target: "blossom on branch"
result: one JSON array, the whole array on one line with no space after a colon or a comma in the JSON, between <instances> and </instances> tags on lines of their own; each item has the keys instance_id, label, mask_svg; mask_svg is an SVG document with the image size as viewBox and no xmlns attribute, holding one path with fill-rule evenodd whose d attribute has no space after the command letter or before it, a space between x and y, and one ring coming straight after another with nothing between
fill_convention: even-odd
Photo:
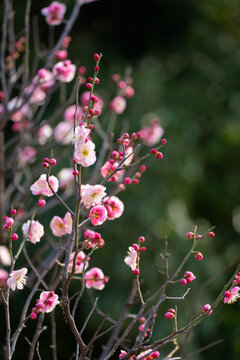
<instances>
[{"instance_id":1,"label":"blossom on branch","mask_svg":"<svg viewBox=\"0 0 240 360\"><path fill-rule=\"evenodd\" d=\"M30 190L31 190L33 195L42 195L47 196L49 197L53 195L53 193L47 182L47 178L46 174L42 174L38 180L32 185L31 184ZM49 177L49 182L54 191L57 192L59 186L58 179L54 176L53 175Z\"/></svg>"},{"instance_id":2,"label":"blossom on branch","mask_svg":"<svg viewBox=\"0 0 240 360\"><path fill-rule=\"evenodd\" d=\"M137 258L138 254L136 250L131 246L130 246L126 257L125 257L124 261L133 271L136 270L137 264Z\"/></svg>"},{"instance_id":3,"label":"blossom on branch","mask_svg":"<svg viewBox=\"0 0 240 360\"><path fill-rule=\"evenodd\" d=\"M37 309L41 312L44 313L48 313L52 311L55 307L57 305L60 303L58 299L58 295L53 292L55 291L43 291L40 295L39 299L37 299L36 304Z\"/></svg>"},{"instance_id":4,"label":"blossom on branch","mask_svg":"<svg viewBox=\"0 0 240 360\"><path fill-rule=\"evenodd\" d=\"M22 290L23 288L26 284L27 277L26 275L28 270L26 269L28 268L24 268L17 270L13 270L10 274L10 276L7 281L7 283L8 287L12 289L14 291L17 287L17 289Z\"/></svg>"},{"instance_id":5,"label":"blossom on branch","mask_svg":"<svg viewBox=\"0 0 240 360\"><path fill-rule=\"evenodd\" d=\"M109 279L105 278L104 274L100 268L95 267L93 268L87 272L86 273L84 279L86 288L93 288L98 290L102 290L105 286L105 284L108 280Z\"/></svg>"},{"instance_id":6,"label":"blossom on branch","mask_svg":"<svg viewBox=\"0 0 240 360\"><path fill-rule=\"evenodd\" d=\"M108 219L109 220L113 220L120 217L122 214L124 210L124 206L123 202L117 197L115 196L111 196L109 197L105 197L103 201L103 203L106 209L107 209Z\"/></svg>"},{"instance_id":7,"label":"blossom on branch","mask_svg":"<svg viewBox=\"0 0 240 360\"><path fill-rule=\"evenodd\" d=\"M44 228L42 224L38 221L32 220L33 221L29 220L27 222L23 224L22 229L24 236L28 238L26 239L34 244L38 242L40 242L41 237L44 235Z\"/></svg>"},{"instance_id":8,"label":"blossom on branch","mask_svg":"<svg viewBox=\"0 0 240 360\"><path fill-rule=\"evenodd\" d=\"M91 209L89 214L89 218L92 218L91 221L94 226L101 225L107 218L107 211L105 207L101 205L96 205Z\"/></svg>"},{"instance_id":9,"label":"blossom on branch","mask_svg":"<svg viewBox=\"0 0 240 360\"><path fill-rule=\"evenodd\" d=\"M88 141L82 144L76 146L76 148L74 154L74 161L78 164L82 165L84 167L88 167L94 164L96 160L95 144L90 140L88 140Z\"/></svg>"},{"instance_id":10,"label":"blossom on branch","mask_svg":"<svg viewBox=\"0 0 240 360\"><path fill-rule=\"evenodd\" d=\"M83 268L85 270L88 268L89 264L88 260L87 262L87 258L86 253L85 255L83 251L81 251L77 254L76 258L75 269L74 273L78 274L83 272ZM68 272L71 272L73 268L73 263L75 255L75 252L74 252L70 255L70 259L68 267Z\"/></svg>"},{"instance_id":11,"label":"blossom on branch","mask_svg":"<svg viewBox=\"0 0 240 360\"><path fill-rule=\"evenodd\" d=\"M65 215L65 216L63 219L58 216L54 216L50 223L50 227L54 235L60 237L67 234L70 234L72 230L72 217L69 211Z\"/></svg>"},{"instance_id":12,"label":"blossom on branch","mask_svg":"<svg viewBox=\"0 0 240 360\"><path fill-rule=\"evenodd\" d=\"M90 208L93 206L100 204L104 196L105 197L106 195L105 189L107 188L101 185L93 185L85 184L87 185L82 185L81 189L82 201L85 207L89 209Z\"/></svg>"},{"instance_id":13,"label":"blossom on branch","mask_svg":"<svg viewBox=\"0 0 240 360\"><path fill-rule=\"evenodd\" d=\"M53 71L53 75L61 82L67 82L67 83L72 81L75 75L76 69L76 65L72 64L71 61L72 60L64 60L66 61L62 61L55 64L52 70Z\"/></svg>"},{"instance_id":14,"label":"blossom on branch","mask_svg":"<svg viewBox=\"0 0 240 360\"><path fill-rule=\"evenodd\" d=\"M62 3L55 1L54 0L48 7L44 8L41 10L41 14L45 16L47 18L45 18L48 25L54 26L59 25L62 23L66 9L66 5Z\"/></svg>"},{"instance_id":15,"label":"blossom on branch","mask_svg":"<svg viewBox=\"0 0 240 360\"><path fill-rule=\"evenodd\" d=\"M234 287L228 291L225 291L224 296L223 302L229 304L231 304L237 301L238 298L240 298L240 294L239 293L240 287L236 286L237 287Z\"/></svg>"}]
</instances>

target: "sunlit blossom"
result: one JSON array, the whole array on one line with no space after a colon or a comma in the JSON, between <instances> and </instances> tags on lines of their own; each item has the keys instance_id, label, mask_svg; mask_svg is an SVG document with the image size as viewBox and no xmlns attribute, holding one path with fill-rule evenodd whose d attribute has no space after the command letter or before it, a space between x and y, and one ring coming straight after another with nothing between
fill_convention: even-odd
<instances>
[{"instance_id":1,"label":"sunlit blossom","mask_svg":"<svg viewBox=\"0 0 240 360\"><path fill-rule=\"evenodd\" d=\"M26 285L27 277L26 275L28 271L27 268L23 268L21 269L12 271L10 274L10 276L7 281L7 286L13 290L14 291L17 287L17 289L22 290L25 285Z\"/></svg>"}]
</instances>

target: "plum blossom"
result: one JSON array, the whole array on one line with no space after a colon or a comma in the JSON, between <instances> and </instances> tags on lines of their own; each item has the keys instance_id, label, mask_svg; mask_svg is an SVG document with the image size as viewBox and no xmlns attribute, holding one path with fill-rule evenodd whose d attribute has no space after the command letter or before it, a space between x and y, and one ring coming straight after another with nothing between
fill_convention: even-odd
<instances>
[{"instance_id":1,"label":"plum blossom","mask_svg":"<svg viewBox=\"0 0 240 360\"><path fill-rule=\"evenodd\" d=\"M145 145L149 146L153 146L154 144L158 143L162 136L164 132L163 128L161 127L158 119L157 118L153 118L150 122L150 125L148 126L144 126L140 131L140 137Z\"/></svg>"},{"instance_id":2,"label":"plum blossom","mask_svg":"<svg viewBox=\"0 0 240 360\"><path fill-rule=\"evenodd\" d=\"M223 302L229 304L231 304L237 301L238 298L240 298L240 294L239 293L240 287L236 286L234 287L228 291L225 291L224 296Z\"/></svg>"},{"instance_id":3,"label":"plum blossom","mask_svg":"<svg viewBox=\"0 0 240 360\"><path fill-rule=\"evenodd\" d=\"M208 315L211 315L213 311L214 310L209 310L211 309L211 305L210 304L207 304L203 305L203 306L201 310L202 313L204 313L208 312Z\"/></svg>"},{"instance_id":4,"label":"plum blossom","mask_svg":"<svg viewBox=\"0 0 240 360\"><path fill-rule=\"evenodd\" d=\"M58 216L54 216L50 223L50 227L54 235L60 237L67 234L70 234L72 230L72 217L69 211L65 215L65 216L63 219Z\"/></svg>"},{"instance_id":5,"label":"plum blossom","mask_svg":"<svg viewBox=\"0 0 240 360\"><path fill-rule=\"evenodd\" d=\"M124 161L123 165L125 166L129 165L132 161L134 156L133 151L133 147L129 146L125 151L125 156L128 158Z\"/></svg>"},{"instance_id":6,"label":"plum blossom","mask_svg":"<svg viewBox=\"0 0 240 360\"><path fill-rule=\"evenodd\" d=\"M78 105L77 109L77 113L76 110L76 105L70 105L64 112L64 120L70 122L72 124L74 123L75 111L76 113L76 119L78 122L82 121L84 114L83 110Z\"/></svg>"},{"instance_id":7,"label":"plum blossom","mask_svg":"<svg viewBox=\"0 0 240 360\"><path fill-rule=\"evenodd\" d=\"M54 137L56 141L56 142L66 145L71 143L73 138L72 125L71 123L66 121L61 121L63 122L59 122L59 124L55 127L54 132Z\"/></svg>"},{"instance_id":8,"label":"plum blossom","mask_svg":"<svg viewBox=\"0 0 240 360\"><path fill-rule=\"evenodd\" d=\"M17 287L17 289L22 290L23 288L26 284L27 277L26 275L28 270L26 269L28 268L23 268L21 269L12 271L10 274L10 276L7 281L7 286L13 290L14 291Z\"/></svg>"},{"instance_id":9,"label":"plum blossom","mask_svg":"<svg viewBox=\"0 0 240 360\"><path fill-rule=\"evenodd\" d=\"M6 286L7 284L7 280L9 276L7 271L3 269L0 269L0 288L2 288Z\"/></svg>"},{"instance_id":10,"label":"plum blossom","mask_svg":"<svg viewBox=\"0 0 240 360\"><path fill-rule=\"evenodd\" d=\"M96 205L91 209L89 214L89 218L93 218L91 219L91 223L95 226L100 225L107 219L107 211L105 207L101 205Z\"/></svg>"},{"instance_id":11,"label":"plum blossom","mask_svg":"<svg viewBox=\"0 0 240 360\"><path fill-rule=\"evenodd\" d=\"M113 220L120 217L122 214L124 210L124 205L122 201L117 197L116 196L112 196L110 197L105 197L103 201L103 203L105 207L107 210L108 220Z\"/></svg>"},{"instance_id":12,"label":"plum blossom","mask_svg":"<svg viewBox=\"0 0 240 360\"><path fill-rule=\"evenodd\" d=\"M126 107L126 100L121 96L116 96L110 103L110 109L113 111L117 114L122 114L124 111Z\"/></svg>"},{"instance_id":13,"label":"plum blossom","mask_svg":"<svg viewBox=\"0 0 240 360\"><path fill-rule=\"evenodd\" d=\"M11 264L11 259L9 251L7 247L3 245L1 245L0 248L0 263L5 266L10 266Z\"/></svg>"},{"instance_id":14,"label":"plum blossom","mask_svg":"<svg viewBox=\"0 0 240 360\"><path fill-rule=\"evenodd\" d=\"M12 113L10 116L11 116L11 120L15 122L19 122L23 120L26 117L30 115L31 115L30 109L28 104L24 104L23 101L23 99L18 97L13 97L8 103L7 108L8 106L8 111ZM15 109L18 109L16 112Z\"/></svg>"},{"instance_id":15,"label":"plum blossom","mask_svg":"<svg viewBox=\"0 0 240 360\"><path fill-rule=\"evenodd\" d=\"M138 254L136 250L131 246L130 245L129 250L126 257L125 257L124 261L133 271L136 270L137 266L137 254Z\"/></svg>"},{"instance_id":16,"label":"plum blossom","mask_svg":"<svg viewBox=\"0 0 240 360\"><path fill-rule=\"evenodd\" d=\"M50 71L44 68L42 68L38 70L38 74L37 75L34 79L34 81L38 81L39 82L39 86L44 92L48 92L54 84L55 83L55 79L53 73Z\"/></svg>"},{"instance_id":17,"label":"plum blossom","mask_svg":"<svg viewBox=\"0 0 240 360\"><path fill-rule=\"evenodd\" d=\"M76 148L74 154L74 161L78 164L82 165L84 167L88 167L95 163L96 159L95 144L90 140L87 141L87 142L76 146Z\"/></svg>"},{"instance_id":18,"label":"plum blossom","mask_svg":"<svg viewBox=\"0 0 240 360\"><path fill-rule=\"evenodd\" d=\"M38 221L32 220L33 221L29 220L27 222L23 224L22 229L24 236L28 238L26 239L34 244L38 242L40 242L40 240L44 234L44 228L42 224Z\"/></svg>"},{"instance_id":19,"label":"plum blossom","mask_svg":"<svg viewBox=\"0 0 240 360\"><path fill-rule=\"evenodd\" d=\"M48 25L54 26L59 25L62 23L66 9L66 5L62 3L55 1L48 5L50 6L43 8L40 13L46 17L45 19Z\"/></svg>"},{"instance_id":20,"label":"plum blossom","mask_svg":"<svg viewBox=\"0 0 240 360\"><path fill-rule=\"evenodd\" d=\"M53 195L53 193L47 182L47 178L46 174L42 174L38 180L33 184L31 185L30 190L31 190L33 195L42 195L47 196L49 197ZM57 192L58 190L59 184L58 179L54 176L53 175L49 177L49 182L54 191Z\"/></svg>"},{"instance_id":21,"label":"plum blossom","mask_svg":"<svg viewBox=\"0 0 240 360\"><path fill-rule=\"evenodd\" d=\"M39 299L36 300L36 306L39 311L40 312L44 313L48 313L52 311L55 307L55 306L59 304L60 302L58 299L58 295L53 292L55 291L43 291L40 295Z\"/></svg>"},{"instance_id":22,"label":"plum blossom","mask_svg":"<svg viewBox=\"0 0 240 360\"><path fill-rule=\"evenodd\" d=\"M43 124L39 129L37 135L38 139L38 143L41 145L44 145L52 135L53 131L50 125L46 124Z\"/></svg>"},{"instance_id":23,"label":"plum blossom","mask_svg":"<svg viewBox=\"0 0 240 360\"><path fill-rule=\"evenodd\" d=\"M101 173L104 178L108 176L117 168L118 164L118 162L115 162L110 159L101 167ZM119 177L119 172L115 172L108 180L109 181L117 182L119 180L118 175Z\"/></svg>"},{"instance_id":24,"label":"plum blossom","mask_svg":"<svg viewBox=\"0 0 240 360\"><path fill-rule=\"evenodd\" d=\"M85 207L89 209L91 207L101 203L102 200L106 195L105 189L107 188L101 185L90 185L86 184L88 185L82 185L81 190L82 197L82 201Z\"/></svg>"},{"instance_id":25,"label":"plum blossom","mask_svg":"<svg viewBox=\"0 0 240 360\"><path fill-rule=\"evenodd\" d=\"M83 125L81 125L76 127L74 135L74 139L76 143L76 147L85 143L86 143L86 139L88 141L89 139L90 129L88 129Z\"/></svg>"},{"instance_id":26,"label":"plum blossom","mask_svg":"<svg viewBox=\"0 0 240 360\"><path fill-rule=\"evenodd\" d=\"M86 273L84 279L86 288L93 288L98 290L102 290L105 286L105 282L107 282L107 278L104 277L104 274L100 268L96 267L93 268L87 272Z\"/></svg>"},{"instance_id":27,"label":"plum blossom","mask_svg":"<svg viewBox=\"0 0 240 360\"><path fill-rule=\"evenodd\" d=\"M62 61L55 64L52 70L55 77L61 82L71 82L73 79L75 75L76 69L76 65L72 64L71 61L72 60L64 60L66 61Z\"/></svg>"},{"instance_id":28,"label":"plum blossom","mask_svg":"<svg viewBox=\"0 0 240 360\"><path fill-rule=\"evenodd\" d=\"M75 273L82 273L84 268L85 271L88 268L89 264L89 263L86 258L87 258L86 253L85 255L83 251L81 251L77 254L75 268ZM68 272L71 272L73 268L73 260L75 256L75 255L74 251L70 256L70 259L68 268Z\"/></svg>"}]
</instances>

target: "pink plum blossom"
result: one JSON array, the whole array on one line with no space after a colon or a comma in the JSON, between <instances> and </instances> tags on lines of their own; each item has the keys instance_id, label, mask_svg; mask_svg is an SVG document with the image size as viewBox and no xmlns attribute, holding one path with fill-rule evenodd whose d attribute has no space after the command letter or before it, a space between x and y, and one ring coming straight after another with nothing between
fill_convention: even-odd
<instances>
[{"instance_id":1,"label":"pink plum blossom","mask_svg":"<svg viewBox=\"0 0 240 360\"><path fill-rule=\"evenodd\" d=\"M131 246L130 246L126 257L125 257L124 261L133 271L136 270L137 264L137 254L138 254L136 250Z\"/></svg>"},{"instance_id":2,"label":"pink plum blossom","mask_svg":"<svg viewBox=\"0 0 240 360\"><path fill-rule=\"evenodd\" d=\"M122 114L124 111L126 107L126 100L121 96L116 96L110 103L110 109L113 111L118 114Z\"/></svg>"},{"instance_id":3,"label":"pink plum blossom","mask_svg":"<svg viewBox=\"0 0 240 360\"><path fill-rule=\"evenodd\" d=\"M70 234L72 230L72 217L70 213L68 211L65 215L65 216L63 219L58 216L54 216L50 223L50 227L54 235L60 237L67 234Z\"/></svg>"},{"instance_id":4,"label":"pink plum blossom","mask_svg":"<svg viewBox=\"0 0 240 360\"><path fill-rule=\"evenodd\" d=\"M52 311L55 307L55 306L59 304L60 302L58 299L58 295L56 294L52 291L43 291L40 295L39 299L36 302L36 306L40 312L44 313L48 313Z\"/></svg>"},{"instance_id":5,"label":"pink plum blossom","mask_svg":"<svg viewBox=\"0 0 240 360\"><path fill-rule=\"evenodd\" d=\"M73 183L74 175L73 177L72 170L73 172L72 168L64 168L60 170L58 174L59 184L60 188L63 189L67 188L72 187Z\"/></svg>"},{"instance_id":6,"label":"pink plum blossom","mask_svg":"<svg viewBox=\"0 0 240 360\"><path fill-rule=\"evenodd\" d=\"M87 272L86 273L84 278L85 280L85 284L86 288L93 288L98 290L102 290L105 286L105 279L104 274L100 268L95 267L93 268Z\"/></svg>"},{"instance_id":7,"label":"pink plum blossom","mask_svg":"<svg viewBox=\"0 0 240 360\"><path fill-rule=\"evenodd\" d=\"M85 271L88 268L89 264L89 262L85 259L87 258L86 253L85 255L83 251L81 251L77 254L75 268L75 273L82 273L84 268ZM68 268L68 272L71 272L73 268L73 260L75 256L75 255L74 251L70 256L70 259Z\"/></svg>"},{"instance_id":8,"label":"pink plum blossom","mask_svg":"<svg viewBox=\"0 0 240 360\"><path fill-rule=\"evenodd\" d=\"M158 119L157 118L153 118L150 122L150 125L148 126L144 126L143 129L140 130L140 137L145 145L149 146L153 146L154 144L158 143L162 136L164 132L163 128L161 127Z\"/></svg>"},{"instance_id":9,"label":"pink plum blossom","mask_svg":"<svg viewBox=\"0 0 240 360\"><path fill-rule=\"evenodd\" d=\"M81 189L82 201L85 207L89 209L90 208L93 206L100 204L104 196L106 196L106 192L105 191L106 189L107 188L101 185L90 185L86 184L88 185L82 185Z\"/></svg>"},{"instance_id":10,"label":"pink plum blossom","mask_svg":"<svg viewBox=\"0 0 240 360\"><path fill-rule=\"evenodd\" d=\"M76 147L85 143L89 140L90 129L86 128L85 125L81 125L76 127L74 135L74 139L76 143Z\"/></svg>"},{"instance_id":11,"label":"pink plum blossom","mask_svg":"<svg viewBox=\"0 0 240 360\"><path fill-rule=\"evenodd\" d=\"M106 221L107 217L107 211L105 207L101 205L96 205L91 209L89 214L89 218L93 218L91 219L91 223L95 226L100 225L105 221Z\"/></svg>"},{"instance_id":12,"label":"pink plum blossom","mask_svg":"<svg viewBox=\"0 0 240 360\"><path fill-rule=\"evenodd\" d=\"M72 124L74 123L74 119L76 110L76 105L70 105L64 112L64 120L70 122ZM76 117L76 121L78 122L82 121L84 114L83 110L78 105L77 110Z\"/></svg>"},{"instance_id":13,"label":"pink plum blossom","mask_svg":"<svg viewBox=\"0 0 240 360\"><path fill-rule=\"evenodd\" d=\"M240 287L236 286L231 289L227 291L225 291L224 296L223 302L229 304L231 304L237 301L238 298L240 298L240 294L239 293Z\"/></svg>"},{"instance_id":14,"label":"pink plum blossom","mask_svg":"<svg viewBox=\"0 0 240 360\"><path fill-rule=\"evenodd\" d=\"M54 26L59 25L62 23L66 9L66 5L62 3L55 1L48 5L50 6L43 8L40 13L46 17L45 19L48 25Z\"/></svg>"},{"instance_id":15,"label":"pink plum blossom","mask_svg":"<svg viewBox=\"0 0 240 360\"><path fill-rule=\"evenodd\" d=\"M7 271L3 269L0 269L0 288L2 288L6 286L7 284L7 280L9 276Z\"/></svg>"},{"instance_id":16,"label":"pink plum blossom","mask_svg":"<svg viewBox=\"0 0 240 360\"><path fill-rule=\"evenodd\" d=\"M22 229L24 236L28 238L26 239L34 244L38 242L40 242L41 237L44 235L44 228L42 224L38 221L32 220L32 223L30 219L27 222L23 224Z\"/></svg>"},{"instance_id":17,"label":"pink plum blossom","mask_svg":"<svg viewBox=\"0 0 240 360\"><path fill-rule=\"evenodd\" d=\"M109 220L113 220L120 217L122 214L124 210L124 205L122 201L117 197L116 196L113 196L109 197L105 197L103 201L103 203L106 209L107 209L108 219Z\"/></svg>"},{"instance_id":18,"label":"pink plum blossom","mask_svg":"<svg viewBox=\"0 0 240 360\"><path fill-rule=\"evenodd\" d=\"M74 154L74 161L78 164L82 165L84 167L88 167L95 163L96 159L95 144L90 140L88 140L88 141L82 144L76 146L76 148Z\"/></svg>"},{"instance_id":19,"label":"pink plum blossom","mask_svg":"<svg viewBox=\"0 0 240 360\"><path fill-rule=\"evenodd\" d=\"M31 184L30 190L31 190L33 195L42 195L47 196L49 197L53 195L52 191L47 182L47 178L46 174L42 174L38 180L32 185ZM57 192L58 190L59 185L58 180L54 175L51 175L49 178L49 182L54 191Z\"/></svg>"},{"instance_id":20,"label":"pink plum blossom","mask_svg":"<svg viewBox=\"0 0 240 360\"><path fill-rule=\"evenodd\" d=\"M117 168L118 164L119 163L109 160L101 167L101 173L104 178L108 176ZM109 177L108 181L112 181L117 182L119 180L119 176L120 170L119 172L115 172L111 177Z\"/></svg>"},{"instance_id":21,"label":"pink plum blossom","mask_svg":"<svg viewBox=\"0 0 240 360\"><path fill-rule=\"evenodd\" d=\"M31 146L27 146L22 149L20 147L18 151L19 163L22 165L30 164L34 162L36 158L36 149Z\"/></svg>"},{"instance_id":22,"label":"pink plum blossom","mask_svg":"<svg viewBox=\"0 0 240 360\"><path fill-rule=\"evenodd\" d=\"M124 162L123 165L127 166L128 165L132 162L134 156L133 151L133 147L129 146L125 151L125 155L126 157L129 156ZM133 155L130 155L131 154Z\"/></svg>"},{"instance_id":23,"label":"pink plum blossom","mask_svg":"<svg viewBox=\"0 0 240 360\"><path fill-rule=\"evenodd\" d=\"M17 286L17 289L22 290L23 288L26 284L27 277L26 275L28 270L26 269L28 268L23 268L21 269L12 271L10 274L10 276L7 281L7 286L13 290L13 292L16 288Z\"/></svg>"},{"instance_id":24,"label":"pink plum blossom","mask_svg":"<svg viewBox=\"0 0 240 360\"><path fill-rule=\"evenodd\" d=\"M9 251L7 247L3 245L1 245L0 248L0 263L5 266L10 266L11 264L11 259Z\"/></svg>"},{"instance_id":25,"label":"pink plum blossom","mask_svg":"<svg viewBox=\"0 0 240 360\"><path fill-rule=\"evenodd\" d=\"M73 138L73 128L71 123L66 121L61 121L63 122L59 122L59 124L55 127L54 132L54 137L56 141L57 142L61 144L66 145L71 143Z\"/></svg>"},{"instance_id":26,"label":"pink plum blossom","mask_svg":"<svg viewBox=\"0 0 240 360\"><path fill-rule=\"evenodd\" d=\"M47 92L51 89L55 82L55 80L54 76L52 72L44 68L40 69L39 69L37 76L34 78L34 82L38 81L39 85L40 88L45 92Z\"/></svg>"},{"instance_id":27,"label":"pink plum blossom","mask_svg":"<svg viewBox=\"0 0 240 360\"><path fill-rule=\"evenodd\" d=\"M72 64L70 60L64 60L66 61L62 61L55 64L53 68L53 73L56 78L61 82L67 82L67 83L72 81L75 75L76 69L76 65Z\"/></svg>"},{"instance_id":28,"label":"pink plum blossom","mask_svg":"<svg viewBox=\"0 0 240 360\"><path fill-rule=\"evenodd\" d=\"M195 278L196 280L196 276L190 271L186 271L184 275L184 277L185 278L181 279L181 284L185 285L186 284L192 282Z\"/></svg>"},{"instance_id":29,"label":"pink plum blossom","mask_svg":"<svg viewBox=\"0 0 240 360\"><path fill-rule=\"evenodd\" d=\"M7 108L8 106L8 111L12 113L11 116L11 120L15 122L19 122L23 120L26 117L30 115L31 115L30 109L28 104L24 104L23 101L23 99L18 97L13 97L8 103ZM16 112L15 109L18 109Z\"/></svg>"},{"instance_id":30,"label":"pink plum blossom","mask_svg":"<svg viewBox=\"0 0 240 360\"><path fill-rule=\"evenodd\" d=\"M46 124L43 124L39 129L37 135L38 139L38 143L41 145L47 144L45 143L51 138L53 131L50 125Z\"/></svg>"}]
</instances>

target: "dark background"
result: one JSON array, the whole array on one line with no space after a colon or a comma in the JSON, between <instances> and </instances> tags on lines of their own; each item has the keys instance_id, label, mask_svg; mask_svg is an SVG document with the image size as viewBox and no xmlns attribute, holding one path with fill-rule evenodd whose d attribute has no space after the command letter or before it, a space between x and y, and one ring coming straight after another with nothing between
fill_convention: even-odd
<instances>
[{"instance_id":1,"label":"dark background","mask_svg":"<svg viewBox=\"0 0 240 360\"><path fill-rule=\"evenodd\" d=\"M207 1L154 0L146 2L119 0L100 0L82 7L79 19L74 26L69 51L70 58L79 65L86 65L91 74L93 64L92 53L102 52L99 93L105 100L105 111L102 115L102 122L107 118L107 103L114 95L114 87L110 79L112 72L123 74L127 66L131 66L134 82L135 96L128 101L128 108L118 119L128 123L130 131L138 131L153 114L159 116L168 141L162 161L152 160L147 164L148 171L144 175L139 185L130 187L119 196L126 203L123 216L99 230L106 242L104 249L96 254L94 265L103 268L105 274L110 276L110 281L105 290L99 294L99 302L103 309L114 317L119 313L124 298L131 283L132 273L122 262L127 248L142 234L146 237L148 250L142 257L143 267L142 275L145 281L142 289L156 289L163 279L157 270L162 266L159 254L163 249L163 239L166 234L169 238L170 269L174 270L190 246L185 234L198 224L199 234L212 225L216 225L216 238L203 241L198 250L203 252L204 258L201 263L191 259L187 270L192 270L197 277L186 300L178 303L179 326L184 325L191 316L191 308L196 302L196 297L201 289L200 300L196 305L198 313L204 303L212 303L231 274L239 260L240 204L240 121L240 88L239 84L240 66L240 5L239 1ZM240 329L239 303L232 305L219 305L218 309L197 328L193 331L188 343L188 353L220 339L222 343L190 358L198 360L219 359L240 359ZM62 323L58 333L62 340L59 359L69 358L73 350L71 336ZM48 29L40 12L41 8L48 5L47 1L37 2L32 3L32 16L39 14L40 31L43 44L48 35ZM161 309L155 336L164 336L171 331L171 324L163 318L164 311L176 303L171 302ZM21 28L24 8L15 0L17 27ZM170 289L170 296L181 296L185 288ZM167 355L173 347L169 346L161 350L161 358ZM79 316L88 308L84 301ZM210 283L203 289L201 284L211 279ZM24 341L20 346L28 348ZM66 2L70 9L72 1ZM58 26L56 34L61 30ZM19 306L16 301L15 310ZM92 322L92 330L96 325ZM70 12L68 8L66 19ZM47 333L42 337L47 339Z\"/></svg>"}]
</instances>

